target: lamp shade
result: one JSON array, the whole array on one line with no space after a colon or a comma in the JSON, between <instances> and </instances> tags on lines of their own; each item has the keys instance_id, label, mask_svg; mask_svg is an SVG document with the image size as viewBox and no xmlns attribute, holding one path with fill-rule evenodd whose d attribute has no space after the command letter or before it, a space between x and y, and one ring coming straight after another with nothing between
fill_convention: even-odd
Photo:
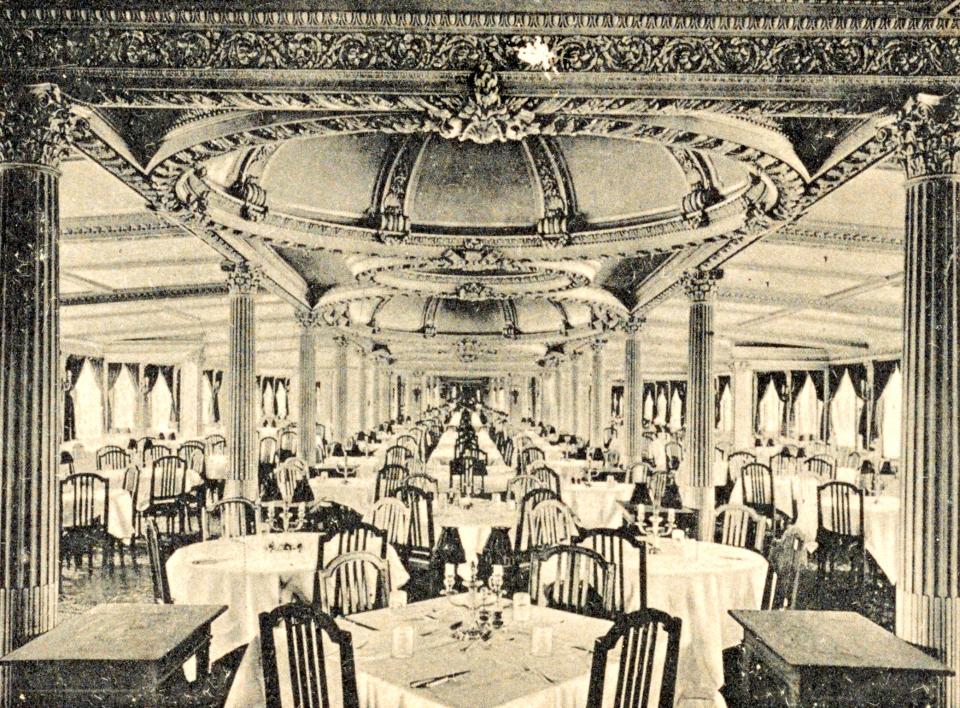
<instances>
[{"instance_id":1,"label":"lamp shade","mask_svg":"<svg viewBox=\"0 0 960 708\"><path fill-rule=\"evenodd\" d=\"M459 564L466 562L465 553L458 531L455 527L445 527L442 528L439 540L436 549L436 557L439 562Z\"/></svg>"}]
</instances>

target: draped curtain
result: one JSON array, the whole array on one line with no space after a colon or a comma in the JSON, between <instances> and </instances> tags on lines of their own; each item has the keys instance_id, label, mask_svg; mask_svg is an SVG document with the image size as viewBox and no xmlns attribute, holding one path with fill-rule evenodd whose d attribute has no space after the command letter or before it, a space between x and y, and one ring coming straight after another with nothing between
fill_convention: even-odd
<instances>
[{"instance_id":1,"label":"draped curtain","mask_svg":"<svg viewBox=\"0 0 960 708\"><path fill-rule=\"evenodd\" d=\"M104 359L100 358L89 358L88 360L97 389L97 393L96 397L99 401L99 408L100 428L101 434L107 431L107 403L104 399L104 386L105 380ZM90 404L90 409L94 408L96 405L91 399ZM79 411L81 410L78 406L75 410Z\"/></svg>"},{"instance_id":2,"label":"draped curtain","mask_svg":"<svg viewBox=\"0 0 960 708\"><path fill-rule=\"evenodd\" d=\"M218 370L205 370L204 375L208 383L210 394L210 423L219 423L221 417L219 396L223 381L223 372Z\"/></svg>"},{"instance_id":3,"label":"draped curtain","mask_svg":"<svg viewBox=\"0 0 960 708\"><path fill-rule=\"evenodd\" d=\"M111 362L107 366L107 399L104 403L106 414L106 433L113 429L116 416L116 402L114 396L114 391L116 383L119 378L124 364Z\"/></svg>"},{"instance_id":4,"label":"draped curtain","mask_svg":"<svg viewBox=\"0 0 960 708\"><path fill-rule=\"evenodd\" d=\"M762 403L773 376L772 372L757 371L755 374L755 389L756 393L754 407L754 422L753 427L755 431L761 432L761 411Z\"/></svg>"},{"instance_id":5,"label":"draped curtain","mask_svg":"<svg viewBox=\"0 0 960 708\"><path fill-rule=\"evenodd\" d=\"M817 437L826 440L826 435L824 435L824 428L829 416L829 409L824 399L824 372L821 370L812 370L808 372L808 376L812 382L814 387L816 396L819 406L819 426L817 432Z\"/></svg>"},{"instance_id":6,"label":"draped curtain","mask_svg":"<svg viewBox=\"0 0 960 708\"><path fill-rule=\"evenodd\" d=\"M858 402L859 398L849 367L837 367L839 378L836 388L831 387L832 397L830 404L831 440L837 447L854 448L857 444L858 418Z\"/></svg>"},{"instance_id":7,"label":"draped curtain","mask_svg":"<svg viewBox=\"0 0 960 708\"><path fill-rule=\"evenodd\" d=\"M719 376L714 379L715 387L715 408L714 425L719 428L722 417L722 405L723 397L730 388L731 384L731 376Z\"/></svg>"},{"instance_id":8,"label":"draped curtain","mask_svg":"<svg viewBox=\"0 0 960 708\"><path fill-rule=\"evenodd\" d=\"M879 444L882 456L888 459L899 459L901 454L902 404L902 374L898 364L889 376L885 387L879 399L881 404L878 408L876 419L877 426L879 430Z\"/></svg>"},{"instance_id":9,"label":"draped curtain","mask_svg":"<svg viewBox=\"0 0 960 708\"><path fill-rule=\"evenodd\" d=\"M800 394L807 380L806 371L791 371L789 382L788 400L790 404L786 407L785 414L786 422L785 427L785 431L788 435L792 431L796 434L797 402Z\"/></svg>"},{"instance_id":10,"label":"draped curtain","mask_svg":"<svg viewBox=\"0 0 960 708\"><path fill-rule=\"evenodd\" d=\"M74 440L76 436L76 422L75 403L73 393L78 379L85 363L85 357L80 356L68 355L66 360L64 381L63 428L63 437L64 441Z\"/></svg>"},{"instance_id":11,"label":"draped curtain","mask_svg":"<svg viewBox=\"0 0 960 708\"><path fill-rule=\"evenodd\" d=\"M669 402L670 410L670 424L672 429L676 430L684 427L686 419L686 403L687 381L670 381L670 388Z\"/></svg>"},{"instance_id":12,"label":"draped curtain","mask_svg":"<svg viewBox=\"0 0 960 708\"><path fill-rule=\"evenodd\" d=\"M668 382L664 381L656 382L656 394L654 412L654 421L659 425L669 424L669 411L670 407L669 388Z\"/></svg>"},{"instance_id":13,"label":"draped curtain","mask_svg":"<svg viewBox=\"0 0 960 708\"><path fill-rule=\"evenodd\" d=\"M643 420L645 423L652 422L655 416L655 409L656 387L652 382L643 382L643 403L642 407L643 413Z\"/></svg>"},{"instance_id":14,"label":"draped curtain","mask_svg":"<svg viewBox=\"0 0 960 708\"><path fill-rule=\"evenodd\" d=\"M864 448L869 446L869 433L867 426L868 399L871 393L868 389L868 379L867 364L852 364L847 367L858 403L855 412L857 419L857 431L860 443Z\"/></svg>"},{"instance_id":15,"label":"draped curtain","mask_svg":"<svg viewBox=\"0 0 960 708\"><path fill-rule=\"evenodd\" d=\"M171 400L170 413L168 421L171 428L176 428L178 420L178 388L175 376L175 370L173 366L163 365L159 367L165 383L170 393Z\"/></svg>"},{"instance_id":16,"label":"draped curtain","mask_svg":"<svg viewBox=\"0 0 960 708\"><path fill-rule=\"evenodd\" d=\"M149 364L144 367L144 379L142 387L142 394L141 407L143 419L142 424L143 428L147 429L153 426L151 401L153 389L160 375L160 368L156 365Z\"/></svg>"},{"instance_id":17,"label":"draped curtain","mask_svg":"<svg viewBox=\"0 0 960 708\"><path fill-rule=\"evenodd\" d=\"M889 360L873 362L874 371L871 428L869 438L871 443L879 437L882 429L883 406L881 402L890 379L899 368L899 360Z\"/></svg>"}]
</instances>

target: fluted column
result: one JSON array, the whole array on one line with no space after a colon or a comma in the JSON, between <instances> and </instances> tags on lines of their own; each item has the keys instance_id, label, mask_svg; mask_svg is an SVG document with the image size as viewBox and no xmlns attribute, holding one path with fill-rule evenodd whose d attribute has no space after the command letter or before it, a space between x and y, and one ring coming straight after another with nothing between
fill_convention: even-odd
<instances>
[{"instance_id":1,"label":"fluted column","mask_svg":"<svg viewBox=\"0 0 960 708\"><path fill-rule=\"evenodd\" d=\"M4 519L0 527L0 654L4 654L57 624L59 511L56 472L61 435L59 407L63 393L60 385L58 281L59 251L59 162L67 148L67 135L73 121L55 86L45 85L19 89L7 87L0 90L0 258L0 406L2 410L0 461L0 507ZM6 671L0 673L0 705L12 704Z\"/></svg>"},{"instance_id":2,"label":"fluted column","mask_svg":"<svg viewBox=\"0 0 960 708\"><path fill-rule=\"evenodd\" d=\"M332 413L333 440L344 443L347 434L348 404L348 352L349 340L341 335L334 337L335 351L335 380L334 409Z\"/></svg>"},{"instance_id":3,"label":"fluted column","mask_svg":"<svg viewBox=\"0 0 960 708\"><path fill-rule=\"evenodd\" d=\"M700 540L712 540L714 497L713 465L715 400L713 355L715 283L723 275L720 270L699 271L685 275L684 285L690 301L688 351L687 422L686 476L685 483L693 488L697 498L694 504L699 510L699 526Z\"/></svg>"},{"instance_id":4,"label":"fluted column","mask_svg":"<svg viewBox=\"0 0 960 708\"><path fill-rule=\"evenodd\" d=\"M259 392L256 382L255 296L262 279L261 271L244 261L236 263L224 263L229 293L230 328L229 332L227 433L229 480L227 494L256 498L258 473L257 409L260 403Z\"/></svg>"},{"instance_id":5,"label":"fluted column","mask_svg":"<svg viewBox=\"0 0 960 708\"><path fill-rule=\"evenodd\" d=\"M907 181L904 304L902 465L900 542L901 560L896 591L896 633L907 641L933 649L955 672L955 677L943 680L937 705L960 705L960 520L960 371L956 368L960 349L958 322L960 315L960 270L956 256L960 250L960 106L955 100L920 97L904 109L899 126L900 155L905 165Z\"/></svg>"},{"instance_id":6,"label":"fluted column","mask_svg":"<svg viewBox=\"0 0 960 708\"><path fill-rule=\"evenodd\" d=\"M603 353L607 340L599 337L592 340L590 345L591 349L590 418L590 447L601 447L603 442Z\"/></svg>"},{"instance_id":7,"label":"fluted column","mask_svg":"<svg viewBox=\"0 0 960 708\"><path fill-rule=\"evenodd\" d=\"M643 383L641 369L641 331L644 320L640 317L631 317L626 326L625 354L624 419L624 440L623 451L627 464L633 464L641 461L640 444L642 436L643 400Z\"/></svg>"},{"instance_id":8,"label":"fluted column","mask_svg":"<svg viewBox=\"0 0 960 708\"><path fill-rule=\"evenodd\" d=\"M370 417L370 427L374 428L382 422L381 412L382 402L382 395L381 376L382 368L380 358L374 353L371 365L372 373L371 375L372 383Z\"/></svg>"},{"instance_id":9,"label":"fluted column","mask_svg":"<svg viewBox=\"0 0 960 708\"><path fill-rule=\"evenodd\" d=\"M318 311L304 308L297 311L296 316L299 327L298 392L298 420L300 431L298 449L298 457L308 464L313 464L316 459L316 332L322 321Z\"/></svg>"},{"instance_id":10,"label":"fluted column","mask_svg":"<svg viewBox=\"0 0 960 708\"><path fill-rule=\"evenodd\" d=\"M571 391L570 422L573 433L580 435L581 404L580 377L579 367L580 368L581 351L572 351L570 354L570 385Z\"/></svg>"},{"instance_id":11,"label":"fluted column","mask_svg":"<svg viewBox=\"0 0 960 708\"><path fill-rule=\"evenodd\" d=\"M368 382L368 367L367 354L366 350L362 348L358 348L358 387L356 393L358 403L357 404L359 412L358 429L362 431L367 430L369 417Z\"/></svg>"}]
</instances>

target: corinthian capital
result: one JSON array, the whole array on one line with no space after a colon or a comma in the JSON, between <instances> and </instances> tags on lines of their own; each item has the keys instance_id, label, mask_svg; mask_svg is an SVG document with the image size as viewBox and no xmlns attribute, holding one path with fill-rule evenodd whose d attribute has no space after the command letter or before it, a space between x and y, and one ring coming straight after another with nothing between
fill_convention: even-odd
<instances>
[{"instance_id":1,"label":"corinthian capital","mask_svg":"<svg viewBox=\"0 0 960 708\"><path fill-rule=\"evenodd\" d=\"M320 327L324 324L321 312L315 309L305 308L298 308L295 313L295 317L301 328L308 330L316 329Z\"/></svg>"},{"instance_id":2,"label":"corinthian capital","mask_svg":"<svg viewBox=\"0 0 960 708\"><path fill-rule=\"evenodd\" d=\"M41 165L56 168L70 147L71 133L78 119L70 111L57 86L49 83L29 86L0 85L0 163L23 163Z\"/></svg>"},{"instance_id":3,"label":"corinthian capital","mask_svg":"<svg viewBox=\"0 0 960 708\"><path fill-rule=\"evenodd\" d=\"M681 281L685 291L692 302L705 302L712 298L715 294L716 284L722 277L723 273L721 269L713 269L708 271L700 270L691 271L684 274Z\"/></svg>"},{"instance_id":4,"label":"corinthian capital","mask_svg":"<svg viewBox=\"0 0 960 708\"><path fill-rule=\"evenodd\" d=\"M635 335L639 333L646 321L646 317L638 313L631 313L624 322L623 327L624 331L629 335Z\"/></svg>"},{"instance_id":5,"label":"corinthian capital","mask_svg":"<svg viewBox=\"0 0 960 708\"><path fill-rule=\"evenodd\" d=\"M223 264L222 268L227 274L227 285L231 295L250 295L256 293L262 281L262 271L258 267L252 266L247 260L235 263L229 262Z\"/></svg>"},{"instance_id":6,"label":"corinthian capital","mask_svg":"<svg viewBox=\"0 0 960 708\"><path fill-rule=\"evenodd\" d=\"M960 175L960 106L953 97L942 98L921 94L907 103L898 115L897 134L899 145L899 157L905 168L908 179L939 175Z\"/></svg>"}]
</instances>

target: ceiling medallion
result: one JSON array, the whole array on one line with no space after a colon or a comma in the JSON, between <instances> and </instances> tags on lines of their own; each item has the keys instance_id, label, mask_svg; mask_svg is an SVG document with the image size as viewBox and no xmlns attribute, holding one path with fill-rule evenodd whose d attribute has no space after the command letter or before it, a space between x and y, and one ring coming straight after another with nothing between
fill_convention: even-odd
<instances>
[{"instance_id":1,"label":"ceiling medallion","mask_svg":"<svg viewBox=\"0 0 960 708\"><path fill-rule=\"evenodd\" d=\"M491 347L483 345L480 340L474 337L469 337L457 341L454 346L456 354L459 360L464 363L471 363L483 358L491 357L497 355L497 350Z\"/></svg>"}]
</instances>

